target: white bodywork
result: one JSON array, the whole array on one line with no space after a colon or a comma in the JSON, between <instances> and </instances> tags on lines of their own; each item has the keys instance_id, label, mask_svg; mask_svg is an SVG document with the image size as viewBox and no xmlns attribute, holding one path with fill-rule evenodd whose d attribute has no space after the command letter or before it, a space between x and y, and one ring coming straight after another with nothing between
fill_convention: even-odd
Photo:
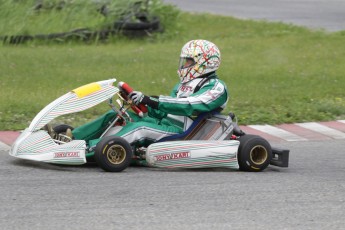
<instances>
[{"instance_id":1,"label":"white bodywork","mask_svg":"<svg viewBox=\"0 0 345 230\"><path fill-rule=\"evenodd\" d=\"M214 168L219 167L237 169L239 168L237 157L238 148L240 143L236 140L209 141L201 140L193 140L191 141L175 141L154 143L149 146L146 152L146 160L149 166L155 167L168 168Z\"/></svg>"},{"instance_id":2,"label":"white bodywork","mask_svg":"<svg viewBox=\"0 0 345 230\"><path fill-rule=\"evenodd\" d=\"M86 145L85 141L81 140L73 140L67 143L61 144L56 143L46 131L40 129L57 117L63 115L83 111L111 98L120 90L112 84L117 80L115 79L110 79L85 85L74 90L62 96L51 103L38 113L31 123L29 127L25 129L13 144L10 151L10 155L18 158L60 164L71 164L75 165L87 163L85 155Z\"/></svg>"}]
</instances>

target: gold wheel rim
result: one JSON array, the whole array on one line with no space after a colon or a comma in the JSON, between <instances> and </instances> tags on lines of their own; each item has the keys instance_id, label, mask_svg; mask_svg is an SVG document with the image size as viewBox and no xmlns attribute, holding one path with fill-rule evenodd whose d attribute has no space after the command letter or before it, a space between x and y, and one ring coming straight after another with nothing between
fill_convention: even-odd
<instances>
[{"instance_id":1,"label":"gold wheel rim","mask_svg":"<svg viewBox=\"0 0 345 230\"><path fill-rule=\"evenodd\" d=\"M268 157L268 153L266 148L261 145L260 145L253 147L250 153L250 159L254 164L259 165L263 164L267 159Z\"/></svg>"},{"instance_id":2,"label":"gold wheel rim","mask_svg":"<svg viewBox=\"0 0 345 230\"><path fill-rule=\"evenodd\" d=\"M109 147L106 153L108 161L112 164L120 164L125 161L126 156L126 152L125 148L120 145L113 145Z\"/></svg>"}]
</instances>

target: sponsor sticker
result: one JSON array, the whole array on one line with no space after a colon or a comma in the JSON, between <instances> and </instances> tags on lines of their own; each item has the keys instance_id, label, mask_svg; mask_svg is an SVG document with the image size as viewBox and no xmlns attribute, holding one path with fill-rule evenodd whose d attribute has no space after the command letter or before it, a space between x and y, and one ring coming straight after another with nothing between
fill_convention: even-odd
<instances>
[{"instance_id":1,"label":"sponsor sticker","mask_svg":"<svg viewBox=\"0 0 345 230\"><path fill-rule=\"evenodd\" d=\"M190 158L191 156L190 152L187 151L183 152L171 153L159 155L155 156L156 161L173 160L175 159Z\"/></svg>"},{"instance_id":2,"label":"sponsor sticker","mask_svg":"<svg viewBox=\"0 0 345 230\"><path fill-rule=\"evenodd\" d=\"M192 92L193 91L193 87L191 86L183 86L185 85L181 86L180 91L185 92Z\"/></svg>"},{"instance_id":3,"label":"sponsor sticker","mask_svg":"<svg viewBox=\"0 0 345 230\"><path fill-rule=\"evenodd\" d=\"M54 153L54 158L69 158L76 157L80 157L80 153L78 152L58 152Z\"/></svg>"}]
</instances>

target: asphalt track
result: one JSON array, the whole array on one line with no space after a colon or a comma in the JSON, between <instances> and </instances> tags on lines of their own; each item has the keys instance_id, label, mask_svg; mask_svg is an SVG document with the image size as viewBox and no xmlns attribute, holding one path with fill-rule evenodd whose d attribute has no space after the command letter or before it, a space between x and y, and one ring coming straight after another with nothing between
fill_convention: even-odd
<instances>
[{"instance_id":1,"label":"asphalt track","mask_svg":"<svg viewBox=\"0 0 345 230\"><path fill-rule=\"evenodd\" d=\"M0 158L0 204L0 226L5 229L153 229L278 229L304 229L342 229L345 224L344 216L345 204L345 157L344 150L345 120L335 122L305 123L277 126L241 126L245 132L259 134L270 140L272 146L290 149L289 169L270 166L262 173L251 173L222 169L184 170L168 170L140 167L131 167L120 173L105 173L93 163L80 166L61 166L17 159L10 157L7 150L1 151ZM19 132L0 132L1 136L7 136L3 140L10 144ZM312 127L323 128L324 134L314 131Z\"/></svg>"},{"instance_id":2,"label":"asphalt track","mask_svg":"<svg viewBox=\"0 0 345 230\"><path fill-rule=\"evenodd\" d=\"M259 0L211 0L164 0L164 2L173 4L186 11L199 13L204 12L221 15L230 16L242 19L262 20L276 22L282 22L306 27L314 29L322 29L331 32L345 30L345 1L341 0Z\"/></svg>"},{"instance_id":3,"label":"asphalt track","mask_svg":"<svg viewBox=\"0 0 345 230\"><path fill-rule=\"evenodd\" d=\"M344 120L330 122L318 123L312 122L297 124L275 126L257 125L242 127L247 133L258 133L270 140L273 146L290 149L290 168L279 168L271 166L261 173L249 173L219 169L197 170L163 170L148 168L132 167L119 174L103 173L96 165L70 166L59 166L16 159L8 156L8 148L19 132L0 132L0 203L0 229L151 229L293 229L344 229L345 191L345 183ZM316 18L312 23L319 23L316 28L324 28L331 31L345 29L341 26L334 29L325 27L332 15L327 17L320 13L336 7L335 16L341 11L338 22L343 24L344 1L274 1L262 0L259 7L256 1L222 1L218 0L212 1L198 0L199 5L204 6L208 3L207 9L216 8L220 11L231 12L226 8L228 3L240 13L244 6L254 15L261 14L268 18L275 10L267 10L272 6L280 7L279 15L291 8L298 9L303 2L306 9L320 15L321 24ZM298 15L292 14L287 22L306 17L307 12L301 13L297 10ZM182 1L187 6L197 1Z\"/></svg>"},{"instance_id":4,"label":"asphalt track","mask_svg":"<svg viewBox=\"0 0 345 230\"><path fill-rule=\"evenodd\" d=\"M105 173L93 164L78 166L60 166L15 159L6 154L0 154L0 203L0 229L144 229L289 229L343 229L345 222L344 218L345 200L344 140L327 141L291 142L272 143L272 145L287 148L291 151L289 168L279 168L271 166L261 173L250 173L220 169L190 170L166 170L138 167L131 167L120 173Z\"/></svg>"}]
</instances>

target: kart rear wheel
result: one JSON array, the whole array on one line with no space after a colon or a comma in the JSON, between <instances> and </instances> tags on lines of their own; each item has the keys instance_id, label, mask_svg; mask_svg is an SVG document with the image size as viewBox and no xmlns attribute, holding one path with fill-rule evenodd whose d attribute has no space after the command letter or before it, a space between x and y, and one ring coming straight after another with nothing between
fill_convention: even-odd
<instances>
[{"instance_id":1,"label":"kart rear wheel","mask_svg":"<svg viewBox=\"0 0 345 230\"><path fill-rule=\"evenodd\" d=\"M265 169L269 164L272 158L272 150L270 144L263 138L259 136L255 135L244 135L239 138L240 144L238 151L238 161L241 171L259 172Z\"/></svg>"},{"instance_id":2,"label":"kart rear wheel","mask_svg":"<svg viewBox=\"0 0 345 230\"><path fill-rule=\"evenodd\" d=\"M124 139L120 137L109 136L104 138L96 145L94 157L96 162L104 171L111 172L120 172L127 168L131 162L132 154L132 149L128 142Z\"/></svg>"}]
</instances>

